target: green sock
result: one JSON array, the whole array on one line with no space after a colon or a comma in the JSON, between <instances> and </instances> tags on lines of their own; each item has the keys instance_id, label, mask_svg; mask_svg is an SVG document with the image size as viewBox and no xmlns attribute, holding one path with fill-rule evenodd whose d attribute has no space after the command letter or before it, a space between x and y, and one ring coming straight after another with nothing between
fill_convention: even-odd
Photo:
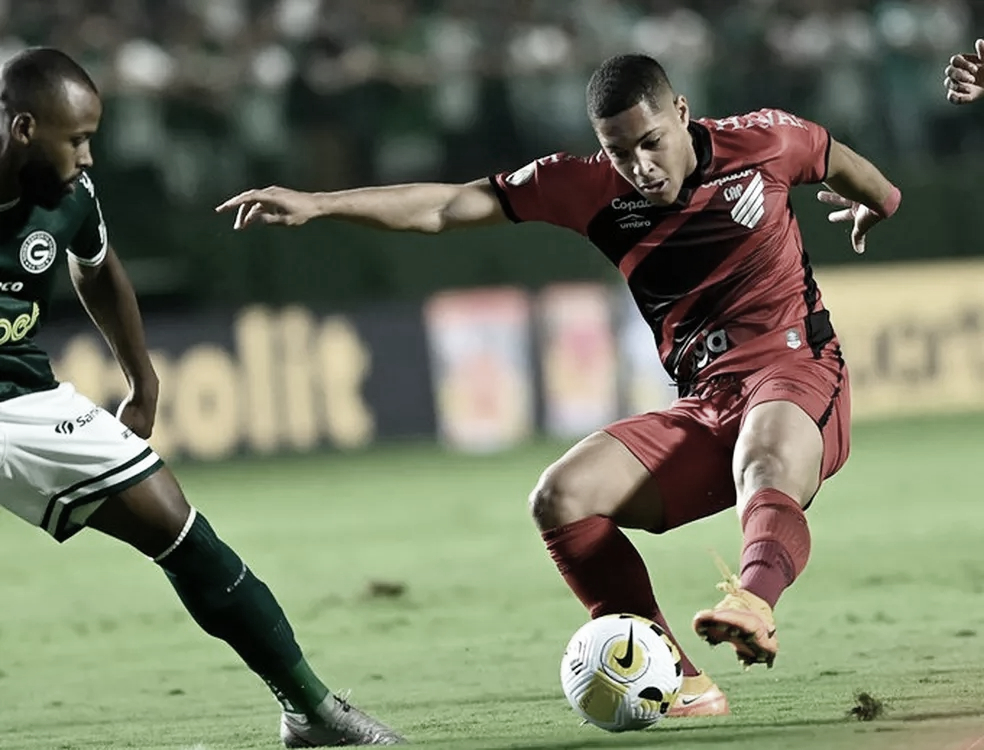
<instances>
[{"instance_id":1,"label":"green sock","mask_svg":"<svg viewBox=\"0 0 984 750\"><path fill-rule=\"evenodd\" d=\"M329 694L329 690L314 672L303 656L300 660L284 674L273 677L264 678L270 688L286 710L309 713L324 701ZM279 692L283 697L277 696Z\"/></svg>"},{"instance_id":2,"label":"green sock","mask_svg":"<svg viewBox=\"0 0 984 750\"><path fill-rule=\"evenodd\" d=\"M263 679L285 710L309 713L328 696L329 691L305 660L286 616L267 586L255 576L233 550L218 538L204 516L197 514L184 537L176 546L157 561L165 572L188 611L205 632L228 643L251 669Z\"/></svg>"}]
</instances>

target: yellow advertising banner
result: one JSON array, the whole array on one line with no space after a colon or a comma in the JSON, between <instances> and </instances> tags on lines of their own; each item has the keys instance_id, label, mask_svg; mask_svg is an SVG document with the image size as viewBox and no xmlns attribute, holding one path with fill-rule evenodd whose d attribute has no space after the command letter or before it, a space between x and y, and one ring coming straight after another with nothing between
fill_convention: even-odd
<instances>
[{"instance_id":1,"label":"yellow advertising banner","mask_svg":"<svg viewBox=\"0 0 984 750\"><path fill-rule=\"evenodd\" d=\"M835 329L841 341L851 375L853 415L857 419L984 410L984 261L922 263L822 269L816 276Z\"/></svg>"},{"instance_id":2,"label":"yellow advertising banner","mask_svg":"<svg viewBox=\"0 0 984 750\"><path fill-rule=\"evenodd\" d=\"M383 315L319 315L298 305L277 310L255 305L228 315L149 317L147 323L152 359L162 385L151 445L166 458L186 457L197 460L221 460L238 453L260 454L309 451L320 447L363 448L381 437L428 434L433 431L433 410L422 326L416 307ZM72 383L94 402L112 409L127 393L126 383L114 358L93 330L86 328L62 333L49 345L56 377Z\"/></svg>"}]
</instances>

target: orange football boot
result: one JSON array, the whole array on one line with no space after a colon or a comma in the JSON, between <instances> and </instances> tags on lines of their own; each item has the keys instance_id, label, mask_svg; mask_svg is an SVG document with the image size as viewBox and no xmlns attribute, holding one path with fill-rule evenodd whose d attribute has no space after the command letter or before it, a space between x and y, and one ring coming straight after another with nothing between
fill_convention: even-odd
<instances>
[{"instance_id":1,"label":"orange football boot","mask_svg":"<svg viewBox=\"0 0 984 750\"><path fill-rule=\"evenodd\" d=\"M684 676L681 688L675 701L666 716L670 718L680 718L718 716L730 715L730 709L726 696L710 677L702 672L695 676Z\"/></svg>"},{"instance_id":2,"label":"orange football boot","mask_svg":"<svg viewBox=\"0 0 984 750\"><path fill-rule=\"evenodd\" d=\"M728 571L726 580L718 585L719 589L725 592L725 597L714 608L697 612L692 625L699 636L713 646L728 641L735 649L739 660L747 667L761 662L772 668L779 647L773 610L764 600L741 587L740 579Z\"/></svg>"}]
</instances>

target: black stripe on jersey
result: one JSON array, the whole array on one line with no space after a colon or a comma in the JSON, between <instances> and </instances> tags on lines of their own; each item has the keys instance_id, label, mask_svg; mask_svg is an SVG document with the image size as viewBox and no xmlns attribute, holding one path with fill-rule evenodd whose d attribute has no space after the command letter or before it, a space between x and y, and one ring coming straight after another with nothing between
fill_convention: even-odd
<instances>
[{"instance_id":1,"label":"black stripe on jersey","mask_svg":"<svg viewBox=\"0 0 984 750\"><path fill-rule=\"evenodd\" d=\"M489 176L489 181L506 217L511 221L515 223L522 223L522 221L514 211L506 193L499 184L494 176Z\"/></svg>"},{"instance_id":2,"label":"black stripe on jersey","mask_svg":"<svg viewBox=\"0 0 984 750\"><path fill-rule=\"evenodd\" d=\"M814 311L818 298L818 288L814 276L811 262L808 254L804 248L801 255L801 260L804 276L804 300L809 314ZM791 212L793 207L789 204L788 208Z\"/></svg>"},{"instance_id":3,"label":"black stripe on jersey","mask_svg":"<svg viewBox=\"0 0 984 750\"><path fill-rule=\"evenodd\" d=\"M808 314L804 317L804 326L808 343L815 358L819 358L823 348L835 335L830 319L829 310L815 310L819 297L819 292L808 253L803 249L801 258L804 276L804 290L803 295Z\"/></svg>"},{"instance_id":4,"label":"black stripe on jersey","mask_svg":"<svg viewBox=\"0 0 984 750\"><path fill-rule=\"evenodd\" d=\"M804 289L803 296L807 312L804 321L804 325L808 343L815 358L820 358L823 347L835 336L830 319L829 312L825 310L816 311L819 298L819 293L808 252L803 248L801 258L804 277ZM826 142L824 158L824 174L821 180L826 179L829 169L830 156L833 140L829 132L825 130L826 136ZM787 200L787 210L794 215L791 201Z\"/></svg>"},{"instance_id":5,"label":"black stripe on jersey","mask_svg":"<svg viewBox=\"0 0 984 750\"><path fill-rule=\"evenodd\" d=\"M700 123L692 122L688 126L697 158L697 167L684 181L675 203L668 206L649 204L642 194L632 190L615 197L591 219L587 227L586 236L597 247L617 266L630 251L655 229L662 218L686 209L696 191L702 184L713 159L713 151L710 131ZM629 203L636 205L632 208L614 208L613 203ZM681 231L677 230L672 236L676 237ZM638 215L638 219L633 219L632 214Z\"/></svg>"},{"instance_id":6,"label":"black stripe on jersey","mask_svg":"<svg viewBox=\"0 0 984 750\"><path fill-rule=\"evenodd\" d=\"M667 369L678 382L678 387L682 392L688 390L698 373L684 370L686 356L691 353L695 339L713 322L719 318L721 308L734 298L736 291L748 283L748 276L736 268L736 272L704 290L687 310L685 316L674 329L674 337L673 346L667 358Z\"/></svg>"},{"instance_id":7,"label":"black stripe on jersey","mask_svg":"<svg viewBox=\"0 0 984 750\"><path fill-rule=\"evenodd\" d=\"M616 197L593 217L587 226L586 237L617 267L626 255L649 235L668 209L652 205L638 193L633 190ZM635 204L635 208L615 208L612 204Z\"/></svg>"},{"instance_id":8,"label":"black stripe on jersey","mask_svg":"<svg viewBox=\"0 0 984 750\"><path fill-rule=\"evenodd\" d=\"M694 290L728 258L734 248L726 241L709 244L704 241L707 231L698 224L692 225L687 221L679 227L667 241L648 255L633 272L629 285L640 311L653 328L658 344L662 343L662 322L669 311L680 299ZM739 268L730 277L703 293L709 299L703 303L698 301L692 309L699 313L707 305L722 299L721 295L731 292L734 285L743 283L748 280ZM692 322L689 312L686 319L691 320L692 330L681 330L678 335L682 341L701 329ZM744 234L746 230L735 223L732 228L736 235Z\"/></svg>"}]
</instances>

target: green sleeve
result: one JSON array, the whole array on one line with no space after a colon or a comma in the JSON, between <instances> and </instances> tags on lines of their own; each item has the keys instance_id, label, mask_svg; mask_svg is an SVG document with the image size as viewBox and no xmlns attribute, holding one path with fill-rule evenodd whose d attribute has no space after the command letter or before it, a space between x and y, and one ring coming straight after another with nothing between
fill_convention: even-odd
<instances>
[{"instance_id":1,"label":"green sleeve","mask_svg":"<svg viewBox=\"0 0 984 750\"><path fill-rule=\"evenodd\" d=\"M82 265L97 266L102 263L108 250L108 233L94 185L90 177L83 172L76 188L80 193L78 199L83 217L80 227L68 249L68 253L74 260Z\"/></svg>"}]
</instances>

